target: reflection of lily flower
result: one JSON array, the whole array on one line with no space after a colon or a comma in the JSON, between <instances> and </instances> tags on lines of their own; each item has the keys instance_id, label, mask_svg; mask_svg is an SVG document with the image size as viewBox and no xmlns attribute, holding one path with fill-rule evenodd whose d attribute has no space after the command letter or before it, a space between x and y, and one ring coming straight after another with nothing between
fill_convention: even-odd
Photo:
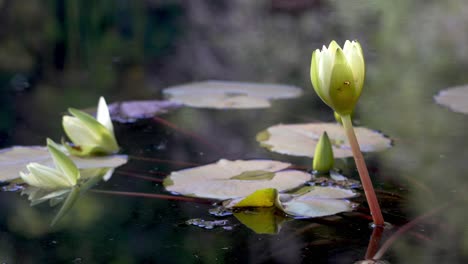
<instances>
[{"instance_id":1,"label":"reflection of lily flower","mask_svg":"<svg viewBox=\"0 0 468 264\"><path fill-rule=\"evenodd\" d=\"M78 169L71 159L56 147L55 148L56 143L49 139L47 139L47 147L52 156L55 168L53 168L37 163L31 163L26 166L30 173L26 173L20 172L20 176L25 182L31 186L52 190L55 189L64 189L74 187L77 183L80 177L80 173Z\"/></svg>"},{"instance_id":2,"label":"reflection of lily flower","mask_svg":"<svg viewBox=\"0 0 468 264\"><path fill-rule=\"evenodd\" d=\"M112 123L107 105L103 97L100 97L98 105L96 119L90 115L82 111L72 108L68 109L72 116L64 116L62 122L63 127L67 135L73 143L74 146L65 145L71 154L79 156L102 155L106 155L114 153L118 151L119 147L116 140Z\"/></svg>"}]
</instances>

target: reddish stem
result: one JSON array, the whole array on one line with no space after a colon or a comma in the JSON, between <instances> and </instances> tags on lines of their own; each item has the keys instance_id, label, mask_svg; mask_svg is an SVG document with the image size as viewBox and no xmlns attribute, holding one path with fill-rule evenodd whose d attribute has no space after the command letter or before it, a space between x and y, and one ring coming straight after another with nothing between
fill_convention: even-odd
<instances>
[{"instance_id":1,"label":"reddish stem","mask_svg":"<svg viewBox=\"0 0 468 264\"><path fill-rule=\"evenodd\" d=\"M168 195L157 194L145 193L132 192L112 191L102 190L92 189L91 192L99 193L103 194L118 195L128 196L139 197L151 198L169 200L183 201L188 202L192 202L206 204L211 204L214 202L213 201L205 199L189 197L176 196Z\"/></svg>"},{"instance_id":2,"label":"reddish stem","mask_svg":"<svg viewBox=\"0 0 468 264\"><path fill-rule=\"evenodd\" d=\"M130 159L137 160L147 161L161 163L166 163L183 166L199 166L200 164L190 162L178 161L169 160L163 159L153 158L145 157L133 156L129 156Z\"/></svg>"},{"instance_id":3,"label":"reddish stem","mask_svg":"<svg viewBox=\"0 0 468 264\"><path fill-rule=\"evenodd\" d=\"M364 191L373 219L374 224L377 226L384 226L384 221L378 201L370 178L368 172L367 168L356 137L351 120L350 114L342 117L343 125L347 135L352 151L356 165L357 169L359 173Z\"/></svg>"},{"instance_id":4,"label":"reddish stem","mask_svg":"<svg viewBox=\"0 0 468 264\"><path fill-rule=\"evenodd\" d=\"M379 248L378 246L379 246L382 236L384 229L383 227L377 226L373 228L373 230L368 246L365 257L365 259L369 259L373 257Z\"/></svg>"},{"instance_id":5,"label":"reddish stem","mask_svg":"<svg viewBox=\"0 0 468 264\"><path fill-rule=\"evenodd\" d=\"M117 174L133 177L142 179L155 182L163 182L163 179L153 178L155 177L146 176L138 174L132 172L122 171L119 170L114 173Z\"/></svg>"}]
</instances>

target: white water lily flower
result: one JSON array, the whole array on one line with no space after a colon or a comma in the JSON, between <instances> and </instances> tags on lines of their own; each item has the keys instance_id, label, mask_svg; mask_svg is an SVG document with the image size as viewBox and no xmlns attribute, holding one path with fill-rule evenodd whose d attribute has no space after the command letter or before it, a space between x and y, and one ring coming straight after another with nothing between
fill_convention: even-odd
<instances>
[{"instance_id":1,"label":"white water lily flower","mask_svg":"<svg viewBox=\"0 0 468 264\"><path fill-rule=\"evenodd\" d=\"M76 185L80 177L80 173L77 167L69 157L55 147L55 142L47 138L47 147L52 156L55 167L55 169L38 163L31 163L26 166L29 171L29 173L20 172L20 176L28 185L49 190L70 188Z\"/></svg>"},{"instance_id":2,"label":"white water lily flower","mask_svg":"<svg viewBox=\"0 0 468 264\"><path fill-rule=\"evenodd\" d=\"M311 64L311 79L314 89L321 99L336 112L341 115L347 115L351 114L360 96L362 89L365 76L365 66L363 54L360 44L356 41L351 41L347 40L344 45L343 49L333 40L328 47L323 46L322 50L317 49L313 52Z\"/></svg>"},{"instance_id":3,"label":"white water lily flower","mask_svg":"<svg viewBox=\"0 0 468 264\"><path fill-rule=\"evenodd\" d=\"M96 119L90 115L82 111L72 108L68 109L72 116L64 116L62 122L65 132L74 145L72 146L65 145L71 154L79 156L102 155L107 155L117 152L119 148L114 134L114 130L107 105L103 97L100 97L98 105Z\"/></svg>"}]
</instances>

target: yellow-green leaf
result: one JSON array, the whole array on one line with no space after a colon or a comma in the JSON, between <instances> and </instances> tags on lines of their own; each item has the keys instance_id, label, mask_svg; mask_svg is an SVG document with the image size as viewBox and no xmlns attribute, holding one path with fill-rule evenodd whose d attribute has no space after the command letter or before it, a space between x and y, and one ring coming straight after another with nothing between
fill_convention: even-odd
<instances>
[{"instance_id":1,"label":"yellow-green leaf","mask_svg":"<svg viewBox=\"0 0 468 264\"><path fill-rule=\"evenodd\" d=\"M274 205L276 198L277 194L277 190L272 188L266 188L268 189L264 189L258 190L251 194L246 197L236 204L235 203L234 207L271 207Z\"/></svg>"}]
</instances>

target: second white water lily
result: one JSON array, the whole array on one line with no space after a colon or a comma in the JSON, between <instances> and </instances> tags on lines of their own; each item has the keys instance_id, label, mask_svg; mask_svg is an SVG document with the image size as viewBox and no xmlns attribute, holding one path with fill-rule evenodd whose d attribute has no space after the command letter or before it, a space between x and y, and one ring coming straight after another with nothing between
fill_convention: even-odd
<instances>
[{"instance_id":1,"label":"second white water lily","mask_svg":"<svg viewBox=\"0 0 468 264\"><path fill-rule=\"evenodd\" d=\"M47 139L47 146L54 162L55 168L50 167L36 163L31 163L27 165L28 173L20 172L20 176L28 185L48 190L72 188L78 184L77 183L80 178L80 173L77 167L69 157L62 152L56 147L56 143L49 139Z\"/></svg>"},{"instance_id":2,"label":"second white water lily","mask_svg":"<svg viewBox=\"0 0 468 264\"><path fill-rule=\"evenodd\" d=\"M62 122L63 127L67 135L73 143L73 146L65 145L70 153L77 156L106 155L116 153L119 149L119 147L114 134L114 130L107 105L103 97L100 97L98 105L96 119L90 115L82 111L72 108L68 109L72 116L64 116Z\"/></svg>"},{"instance_id":3,"label":"second white water lily","mask_svg":"<svg viewBox=\"0 0 468 264\"><path fill-rule=\"evenodd\" d=\"M360 96L364 82L365 70L364 58L360 44L356 41L350 41L346 40L343 49L333 40L328 47L323 46L322 50L317 49L313 52L311 64L311 80L314 88L319 97L336 112L341 115L347 115L351 114Z\"/></svg>"}]
</instances>

